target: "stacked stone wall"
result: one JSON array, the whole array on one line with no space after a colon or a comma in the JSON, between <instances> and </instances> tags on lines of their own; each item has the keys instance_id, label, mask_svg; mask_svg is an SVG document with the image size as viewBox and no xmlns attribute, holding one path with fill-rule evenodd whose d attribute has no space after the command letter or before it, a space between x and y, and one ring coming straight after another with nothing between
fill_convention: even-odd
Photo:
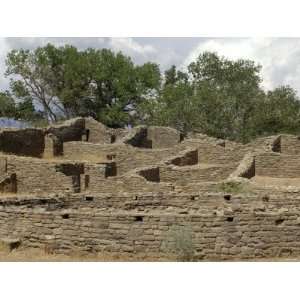
<instances>
[{"instance_id":1,"label":"stacked stone wall","mask_svg":"<svg viewBox=\"0 0 300 300\"><path fill-rule=\"evenodd\" d=\"M220 181L226 179L237 166L238 165L233 165L211 166L202 168L200 163L199 165L182 167L172 166L160 166L160 180L163 182L169 182L176 183L176 185L187 184L192 182L209 181Z\"/></svg>"},{"instance_id":2,"label":"stacked stone wall","mask_svg":"<svg viewBox=\"0 0 300 300\"><path fill-rule=\"evenodd\" d=\"M44 131L40 129L7 129L0 131L0 152L11 154L26 156L38 157L42 157L44 150L45 145L44 138Z\"/></svg>"},{"instance_id":3,"label":"stacked stone wall","mask_svg":"<svg viewBox=\"0 0 300 300\"><path fill-rule=\"evenodd\" d=\"M300 178L300 161L298 156L292 155L288 155L273 153L265 153L256 156L255 161L255 169L256 175L261 176L273 177L284 178Z\"/></svg>"},{"instance_id":4,"label":"stacked stone wall","mask_svg":"<svg viewBox=\"0 0 300 300\"><path fill-rule=\"evenodd\" d=\"M300 153L300 138L299 136L287 135L281 135L281 153L291 155L299 155Z\"/></svg>"},{"instance_id":5,"label":"stacked stone wall","mask_svg":"<svg viewBox=\"0 0 300 300\"><path fill-rule=\"evenodd\" d=\"M114 253L140 253L153 258L160 258L171 254L172 247L166 252L163 246L169 239L173 226L184 226L191 234L193 255L200 259L249 259L269 257L279 257L299 255L300 251L300 233L299 229L300 219L299 210L292 210L284 211L276 209L271 209L264 211L254 211L252 207L231 205L227 210L184 214L174 212L162 214L161 212L150 211L146 212L132 211L109 211L70 209L59 211L45 211L37 208L33 209L21 207L17 209L11 206L0 207L0 238L12 238L20 240L24 247L43 247L50 244L57 252L68 253L77 250L91 252L106 251Z\"/></svg>"}]
</instances>

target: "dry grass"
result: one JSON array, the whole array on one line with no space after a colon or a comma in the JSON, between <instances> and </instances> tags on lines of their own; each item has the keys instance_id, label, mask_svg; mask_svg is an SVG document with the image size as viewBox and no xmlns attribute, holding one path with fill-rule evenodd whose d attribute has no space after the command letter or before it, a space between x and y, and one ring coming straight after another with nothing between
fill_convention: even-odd
<instances>
[{"instance_id":1,"label":"dry grass","mask_svg":"<svg viewBox=\"0 0 300 300\"><path fill-rule=\"evenodd\" d=\"M0 262L172 262L181 261L171 256L158 259L154 257L151 258L151 255L147 254L147 258L145 255L131 254L127 253L121 254L114 254L105 252L101 253L96 253L90 254L77 252L75 251L69 255L63 254L54 254L46 253L44 250L35 248L29 249L23 249L19 248L11 251L9 251L3 247L0 251ZM269 258L260 258L245 260L238 259L234 259L226 260L226 262L239 262L243 261L254 262L300 262L300 257L271 257ZM216 259L214 260L204 260L206 261L223 262L225 261Z\"/></svg>"},{"instance_id":2,"label":"dry grass","mask_svg":"<svg viewBox=\"0 0 300 300\"><path fill-rule=\"evenodd\" d=\"M64 254L50 253L46 253L44 250L35 248L29 249L21 249L20 248L10 251L4 249L0 249L0 261L5 262L138 262L145 262L158 261L157 259L151 258L148 254L146 258L144 255L131 254L127 253L121 254L115 254L106 252L96 253L91 253L89 254L76 251L73 252L68 255ZM159 261L173 261L175 260L170 258L168 259L166 258Z\"/></svg>"}]
</instances>

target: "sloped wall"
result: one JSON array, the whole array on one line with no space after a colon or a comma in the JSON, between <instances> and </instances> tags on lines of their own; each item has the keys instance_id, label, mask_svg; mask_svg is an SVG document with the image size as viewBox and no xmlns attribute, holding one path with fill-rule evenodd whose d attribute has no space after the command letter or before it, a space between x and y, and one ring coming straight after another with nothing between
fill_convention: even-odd
<instances>
[{"instance_id":1,"label":"sloped wall","mask_svg":"<svg viewBox=\"0 0 300 300\"><path fill-rule=\"evenodd\" d=\"M300 153L300 137L291 135L281 135L281 153L285 154L294 155L299 155Z\"/></svg>"},{"instance_id":2,"label":"sloped wall","mask_svg":"<svg viewBox=\"0 0 300 300\"><path fill-rule=\"evenodd\" d=\"M149 126L147 130L147 138L152 141L152 148L156 149L157 148L169 148L174 146L180 143L181 141L181 137L180 132L175 129L167 127L153 126Z\"/></svg>"},{"instance_id":3,"label":"sloped wall","mask_svg":"<svg viewBox=\"0 0 300 300\"><path fill-rule=\"evenodd\" d=\"M109 144L112 142L112 135L110 132L109 128L108 128L103 124L97 121L92 118L85 118L85 128L87 131L87 133L85 137L85 141L92 143Z\"/></svg>"}]
</instances>

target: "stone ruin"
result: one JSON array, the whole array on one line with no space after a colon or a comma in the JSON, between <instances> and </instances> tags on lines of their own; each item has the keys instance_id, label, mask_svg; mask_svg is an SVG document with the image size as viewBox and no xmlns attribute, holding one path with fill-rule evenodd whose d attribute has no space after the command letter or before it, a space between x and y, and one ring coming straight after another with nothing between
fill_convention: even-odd
<instances>
[{"instance_id":1,"label":"stone ruin","mask_svg":"<svg viewBox=\"0 0 300 300\"><path fill-rule=\"evenodd\" d=\"M76 118L61 124L39 129L1 129L0 134L0 241L10 249L18 247L50 249L56 253L70 254L76 251L91 253L121 253L155 260L187 257L193 260L240 260L282 257L297 257L300 253L300 138L292 135L281 135L262 138L245 145L225 140L220 140L196 133L184 137L176 130L165 127L139 126L130 130L109 128L91 118Z\"/></svg>"}]
</instances>

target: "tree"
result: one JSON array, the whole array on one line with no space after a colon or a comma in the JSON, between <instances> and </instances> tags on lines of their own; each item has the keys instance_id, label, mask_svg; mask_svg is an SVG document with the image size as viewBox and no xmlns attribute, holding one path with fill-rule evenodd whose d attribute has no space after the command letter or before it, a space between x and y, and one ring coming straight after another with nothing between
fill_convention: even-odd
<instances>
[{"instance_id":1,"label":"tree","mask_svg":"<svg viewBox=\"0 0 300 300\"><path fill-rule=\"evenodd\" d=\"M258 135L269 135L281 133L299 134L300 126L300 100L297 95L296 91L289 86L280 86L272 91L268 91L264 99L260 104L255 115L256 119L256 129Z\"/></svg>"},{"instance_id":2,"label":"tree","mask_svg":"<svg viewBox=\"0 0 300 300\"><path fill-rule=\"evenodd\" d=\"M180 71L173 66L165 72L165 80L163 85L156 100L148 104L145 115L149 116L147 122L153 124L157 123L164 125L172 126L185 133L191 130L197 131L222 138L226 138L243 141L248 141L251 137L252 119L252 115L257 106L257 101L262 97L263 93L259 86L260 82L260 75L259 77L260 66L251 61L245 60L232 61L219 56L214 53L205 52L198 57L196 61L191 63L188 67L187 72Z\"/></svg>"},{"instance_id":3,"label":"tree","mask_svg":"<svg viewBox=\"0 0 300 300\"><path fill-rule=\"evenodd\" d=\"M222 107L220 109L213 109L214 113L213 122L218 121L217 128L223 128L222 138L226 138L238 140L245 142L251 138L249 135L252 122L252 117L257 105L257 101L262 97L263 92L260 88L260 84L261 80L260 75L261 66L254 63L253 61L240 59L235 61L229 60L214 53L205 52L198 57L196 61L191 63L188 67L188 71L192 78L192 85L194 86L195 94L199 99L200 102L208 97L202 97L203 87L205 85L205 91L210 90L214 91L214 97L223 99L216 104ZM211 99L212 103L217 100ZM209 105L207 101L205 105Z\"/></svg>"},{"instance_id":4,"label":"tree","mask_svg":"<svg viewBox=\"0 0 300 300\"><path fill-rule=\"evenodd\" d=\"M135 66L129 57L124 56L121 52L115 53L107 49L96 50L92 49L81 51L72 46L56 47L50 44L31 51L27 50L13 50L8 54L6 75L11 77L11 88L20 90L25 95L31 98L35 106L41 108L47 120L54 121L61 117L66 118L77 116L93 116L107 125L119 127L134 121L134 112L138 103L146 97L150 91L157 89L160 83L160 72L158 66L152 63L147 63L141 66Z\"/></svg>"},{"instance_id":5,"label":"tree","mask_svg":"<svg viewBox=\"0 0 300 300\"><path fill-rule=\"evenodd\" d=\"M149 96L149 94L158 89L160 84L160 74L159 67L155 64L151 63L147 63L141 66L135 66L129 57L124 56L121 52L116 54L111 51L106 49L98 50L89 49L89 54L93 62L94 69L93 74L95 111L99 120L113 127L119 127L130 123L134 124L136 119L135 115L138 105Z\"/></svg>"},{"instance_id":6,"label":"tree","mask_svg":"<svg viewBox=\"0 0 300 300\"><path fill-rule=\"evenodd\" d=\"M4 92L0 92L0 117L14 118L16 113L16 109L14 100L13 99L10 95L8 91Z\"/></svg>"}]
</instances>

